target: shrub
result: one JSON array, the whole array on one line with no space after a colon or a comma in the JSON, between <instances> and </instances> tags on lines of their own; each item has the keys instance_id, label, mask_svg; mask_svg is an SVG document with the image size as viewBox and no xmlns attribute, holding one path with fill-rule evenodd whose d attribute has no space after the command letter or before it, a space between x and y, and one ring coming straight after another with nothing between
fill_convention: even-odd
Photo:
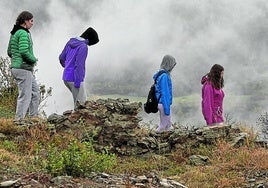
<instances>
[{"instance_id":1,"label":"shrub","mask_svg":"<svg viewBox=\"0 0 268 188\"><path fill-rule=\"evenodd\" d=\"M268 112L265 113L260 115L260 116L257 120L257 125L260 127L261 131L262 137L264 137L264 139L268 139Z\"/></svg>"},{"instance_id":2,"label":"shrub","mask_svg":"<svg viewBox=\"0 0 268 188\"><path fill-rule=\"evenodd\" d=\"M1 147L2 148L10 152L13 152L17 150L17 146L15 142L6 140L0 143Z\"/></svg>"},{"instance_id":3,"label":"shrub","mask_svg":"<svg viewBox=\"0 0 268 188\"><path fill-rule=\"evenodd\" d=\"M18 90L16 82L10 71L10 60L11 59L7 58L0 57L0 108L1 112L0 113L0 117L9 118L14 116L14 113L16 109L17 98L18 94ZM43 109L46 105L46 104L48 97L52 95L52 89L50 86L47 90L45 85L41 84L39 84L40 92L40 96L39 111L40 115L45 116L47 116L46 115Z\"/></svg>"},{"instance_id":4,"label":"shrub","mask_svg":"<svg viewBox=\"0 0 268 188\"><path fill-rule=\"evenodd\" d=\"M18 92L17 85L16 87L16 82L12 75L9 67L10 63L10 62L9 58L6 58L0 57L0 99L1 97L0 103L0 107L1 105L3 109L1 110L7 110L15 111L16 107L16 100Z\"/></svg>"},{"instance_id":5,"label":"shrub","mask_svg":"<svg viewBox=\"0 0 268 188\"><path fill-rule=\"evenodd\" d=\"M47 170L52 174L56 176L65 174L70 175L76 177L85 177L89 176L91 172L102 172L111 169L116 163L116 158L114 154L109 154L108 150L106 150L102 153L95 152L90 142L81 143L76 140L72 140L69 144L67 148L61 151L57 148L53 146L49 147L47 163Z\"/></svg>"}]
</instances>

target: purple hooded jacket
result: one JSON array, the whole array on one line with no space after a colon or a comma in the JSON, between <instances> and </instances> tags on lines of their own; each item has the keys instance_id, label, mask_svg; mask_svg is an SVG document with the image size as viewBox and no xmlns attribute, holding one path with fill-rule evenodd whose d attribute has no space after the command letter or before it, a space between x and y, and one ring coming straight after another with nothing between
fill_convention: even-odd
<instances>
[{"instance_id":1,"label":"purple hooded jacket","mask_svg":"<svg viewBox=\"0 0 268 188\"><path fill-rule=\"evenodd\" d=\"M211 124L224 122L223 113L223 103L224 93L222 89L218 89L214 88L210 82L208 80L207 76L204 76L201 81L202 86L203 84L202 91L202 111L204 118L206 121L207 125L211 125Z\"/></svg>"},{"instance_id":2,"label":"purple hooded jacket","mask_svg":"<svg viewBox=\"0 0 268 188\"><path fill-rule=\"evenodd\" d=\"M74 85L76 88L80 88L80 84L84 81L85 75L85 62L87 57L88 51L88 46L87 48L88 41L80 37L76 38L72 38L68 41L59 57L60 62L64 70L62 80L70 82L74 82Z\"/></svg>"}]
</instances>

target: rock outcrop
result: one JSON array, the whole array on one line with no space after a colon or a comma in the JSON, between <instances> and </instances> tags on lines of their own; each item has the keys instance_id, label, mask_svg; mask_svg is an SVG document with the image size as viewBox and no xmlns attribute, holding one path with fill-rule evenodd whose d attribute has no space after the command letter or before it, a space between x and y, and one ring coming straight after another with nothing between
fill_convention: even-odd
<instances>
[{"instance_id":1,"label":"rock outcrop","mask_svg":"<svg viewBox=\"0 0 268 188\"><path fill-rule=\"evenodd\" d=\"M138 114L142 109L142 103L131 102L127 99L100 99L95 101L88 101L84 104L79 106L75 111L68 111L62 114L64 115L53 114L48 117L48 122L53 126L55 131L61 131L67 128L78 129L82 132L79 139L86 141L87 140L93 140L95 149L98 151L108 147L110 151L120 155L141 155L149 153L154 153L159 154L171 152L174 149L183 148L187 143L187 147L195 147L199 144L214 144L217 139L233 140L233 136L240 133L232 130L230 126L224 126L212 128L204 127L203 128L189 129L180 126L176 126L170 131L161 133L157 133L153 130L146 129L140 125L141 119ZM235 146L239 142L243 142L242 138L233 143Z\"/></svg>"},{"instance_id":2,"label":"rock outcrop","mask_svg":"<svg viewBox=\"0 0 268 188\"><path fill-rule=\"evenodd\" d=\"M166 154L175 150L183 151L184 148L197 148L200 144L213 145L220 139L227 141L234 147L239 147L247 141L248 134L227 125L213 128L206 127L196 128L189 128L174 124L172 131L158 133L141 125L142 118L138 116L142 109L142 103L131 102L127 99L101 99L94 101L88 101L84 104L79 106L75 111L67 111L61 115L55 114L51 114L47 119L44 129L49 129L51 136L55 133L64 134L64 133L71 134L81 141L92 141L95 150L100 151L107 148L112 152L121 155L129 156L158 157L162 157L156 154ZM33 173L23 176L16 176L12 178L7 177L0 183L0 187L4 186L25 187L44 187L45 184L49 187L109 187L124 187L127 185L137 187L153 187L182 188L187 187L171 179L163 179L156 174L152 173L140 176L117 175L117 176L104 173L96 174L93 173L91 179L82 179L78 181L76 178L65 176L52 177L46 174ZM263 187L267 186L267 170L262 171L253 171L248 173L246 177L249 187ZM189 164L196 166L210 164L209 157L200 155L189 156ZM21 122L18 126L24 127L28 129L40 123L30 120ZM0 139L5 139L10 135L0 134ZM20 139L19 135L16 139Z\"/></svg>"}]
</instances>

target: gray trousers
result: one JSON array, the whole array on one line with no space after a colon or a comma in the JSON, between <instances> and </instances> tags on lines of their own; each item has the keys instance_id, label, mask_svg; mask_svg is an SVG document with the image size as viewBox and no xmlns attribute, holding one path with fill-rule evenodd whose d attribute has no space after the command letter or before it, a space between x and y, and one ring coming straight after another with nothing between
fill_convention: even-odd
<instances>
[{"instance_id":1,"label":"gray trousers","mask_svg":"<svg viewBox=\"0 0 268 188\"><path fill-rule=\"evenodd\" d=\"M15 79L17 84L19 94L18 95L17 102L15 119L17 120L24 119L26 115L28 110L29 110L29 117L33 117L38 115L38 110L40 99L40 94L39 87L36 81L35 77L31 71L26 70L22 69L17 69L13 68L12 67L11 72Z\"/></svg>"},{"instance_id":2,"label":"gray trousers","mask_svg":"<svg viewBox=\"0 0 268 188\"><path fill-rule=\"evenodd\" d=\"M84 104L86 102L86 98L87 98L85 86L84 82L81 82L80 87L81 88L78 88L74 87L74 82L70 82L64 81L64 83L69 90L71 91L73 98L74 106L74 110L77 106L77 102L81 103L79 104Z\"/></svg>"}]
</instances>

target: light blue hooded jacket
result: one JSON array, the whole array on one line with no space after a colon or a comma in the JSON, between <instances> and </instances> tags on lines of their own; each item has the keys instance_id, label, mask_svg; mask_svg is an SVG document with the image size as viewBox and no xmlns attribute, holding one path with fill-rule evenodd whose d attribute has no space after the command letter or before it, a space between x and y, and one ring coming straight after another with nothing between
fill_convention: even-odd
<instances>
[{"instance_id":1,"label":"light blue hooded jacket","mask_svg":"<svg viewBox=\"0 0 268 188\"><path fill-rule=\"evenodd\" d=\"M154 81L155 79L160 72L164 71L164 73L163 73L157 78L156 83L155 90L156 88L156 96L159 100L159 102L158 103L163 105L165 115L170 115L170 107L172 103L172 97L173 99L172 92L172 83L170 75L170 73L176 64L176 62L175 58L169 55L165 55L167 56L164 56L162 62L160 66L160 70L156 73L155 73L153 77Z\"/></svg>"}]
</instances>

